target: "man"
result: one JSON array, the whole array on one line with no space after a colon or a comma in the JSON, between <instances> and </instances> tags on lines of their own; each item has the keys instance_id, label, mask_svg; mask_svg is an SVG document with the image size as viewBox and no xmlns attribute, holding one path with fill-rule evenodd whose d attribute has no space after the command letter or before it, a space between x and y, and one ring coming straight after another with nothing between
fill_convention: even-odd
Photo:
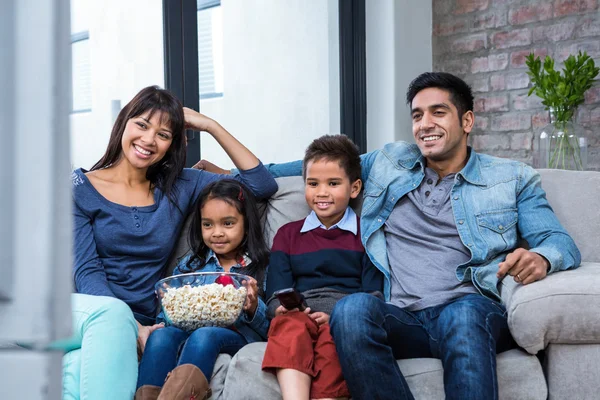
<instances>
[{"instance_id":1,"label":"man","mask_svg":"<svg viewBox=\"0 0 600 400\"><path fill-rule=\"evenodd\" d=\"M545 197L538 173L523 163L479 154L467 146L467 138L474 125L473 98L470 87L461 79L446 73L423 73L411 83L407 92L407 102L411 108L415 144L398 142L362 156L364 199L361 213L362 241L371 260L385 275L384 295L387 302L365 294L354 294L339 301L332 314L330 323L343 371L353 399L413 399L408 386L395 360L404 358L433 357L441 359L443 368L446 399L497 399L496 354L513 346L504 306L500 303L499 282L509 275L518 283L528 284L544 278L547 274L577 267L581 260L576 245L557 220ZM296 163L269 166L272 173L282 175L300 174ZM530 250L518 247L520 237L528 242Z\"/></svg>"}]
</instances>

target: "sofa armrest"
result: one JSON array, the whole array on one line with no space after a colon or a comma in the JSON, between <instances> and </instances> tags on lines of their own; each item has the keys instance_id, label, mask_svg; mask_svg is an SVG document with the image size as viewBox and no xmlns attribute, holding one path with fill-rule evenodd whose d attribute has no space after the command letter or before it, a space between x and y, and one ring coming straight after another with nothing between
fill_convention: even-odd
<instances>
[{"instance_id":1,"label":"sofa armrest","mask_svg":"<svg viewBox=\"0 0 600 400\"><path fill-rule=\"evenodd\" d=\"M538 282L524 286L516 283L511 279L505 279L502 283L502 297L507 309L509 328L517 344L530 353L534 354L543 349L550 343L571 344L594 343L600 343L600 274L600 263L585 262L578 269L555 273Z\"/></svg>"}]
</instances>

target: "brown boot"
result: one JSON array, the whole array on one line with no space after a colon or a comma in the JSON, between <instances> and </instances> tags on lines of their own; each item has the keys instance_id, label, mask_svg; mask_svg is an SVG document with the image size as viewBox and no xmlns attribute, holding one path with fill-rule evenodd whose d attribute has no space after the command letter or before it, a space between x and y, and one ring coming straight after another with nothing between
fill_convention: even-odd
<instances>
[{"instance_id":1,"label":"brown boot","mask_svg":"<svg viewBox=\"0 0 600 400\"><path fill-rule=\"evenodd\" d=\"M135 394L135 400L157 400L159 396L161 389L160 387L151 385L144 385L137 390Z\"/></svg>"},{"instance_id":2,"label":"brown boot","mask_svg":"<svg viewBox=\"0 0 600 400\"><path fill-rule=\"evenodd\" d=\"M211 392L207 379L199 368L192 364L184 364L177 367L168 374L159 396L157 400L203 400L207 399L211 396Z\"/></svg>"}]
</instances>

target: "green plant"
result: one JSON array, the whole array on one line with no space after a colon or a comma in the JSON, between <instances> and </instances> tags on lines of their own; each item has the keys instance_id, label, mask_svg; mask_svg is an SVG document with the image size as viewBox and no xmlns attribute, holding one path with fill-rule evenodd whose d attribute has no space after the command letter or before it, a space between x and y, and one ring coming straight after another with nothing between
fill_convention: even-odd
<instances>
[{"instance_id":1,"label":"green plant","mask_svg":"<svg viewBox=\"0 0 600 400\"><path fill-rule=\"evenodd\" d=\"M527 95L534 93L543 100L542 103L548 110L553 107L556 111L556 121L561 122L566 122L572 119L577 107L584 102L584 94L593 84L595 77L599 74L600 68L596 67L593 59L580 51L575 58L572 54L565 60L562 74L554 69L554 60L547 55L542 65L540 58L531 53L526 58L526 64L529 69L528 73L532 86Z\"/></svg>"},{"instance_id":2,"label":"green plant","mask_svg":"<svg viewBox=\"0 0 600 400\"><path fill-rule=\"evenodd\" d=\"M551 114L551 122L556 129L556 133L546 138L548 142L549 160L548 166L552 168L572 168L580 170L584 169L584 161L581 154L581 145L573 125L572 120L578 106L584 102L584 95L587 90L592 87L595 77L599 74L600 68L596 67L593 59L585 53L578 52L577 56L570 55L565 61L562 73L554 70L554 60L547 55L542 65L541 59L532 53L526 57L526 64L529 69L527 73L530 78L532 85L529 91L528 96L534 93L542 99L542 103Z\"/></svg>"}]
</instances>

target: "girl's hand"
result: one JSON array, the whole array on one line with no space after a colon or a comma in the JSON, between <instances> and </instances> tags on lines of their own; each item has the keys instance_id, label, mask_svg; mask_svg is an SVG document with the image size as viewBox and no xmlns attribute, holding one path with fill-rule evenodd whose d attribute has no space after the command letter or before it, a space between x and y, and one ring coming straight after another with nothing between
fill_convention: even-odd
<instances>
[{"instance_id":1,"label":"girl's hand","mask_svg":"<svg viewBox=\"0 0 600 400\"><path fill-rule=\"evenodd\" d=\"M157 324L150 326L143 326L138 323L138 352L143 353L147 341L151 333L158 329L165 327L164 323Z\"/></svg>"},{"instance_id":2,"label":"girl's hand","mask_svg":"<svg viewBox=\"0 0 600 400\"><path fill-rule=\"evenodd\" d=\"M214 128L217 123L213 120L202 114L190 108L184 107L183 110L184 111L185 127L187 129L192 129L198 131L205 131L210 133Z\"/></svg>"},{"instance_id":3,"label":"girl's hand","mask_svg":"<svg viewBox=\"0 0 600 400\"><path fill-rule=\"evenodd\" d=\"M330 316L327 314L323 312L314 312L316 313L309 314L309 317L313 319L319 326L325 323L329 323Z\"/></svg>"},{"instance_id":4,"label":"girl's hand","mask_svg":"<svg viewBox=\"0 0 600 400\"><path fill-rule=\"evenodd\" d=\"M295 308L291 310L286 309L284 306L280 305L275 311L275 316L279 316L290 312L299 312L299 308ZM303 312L306 314L310 314L311 309L308 306Z\"/></svg>"},{"instance_id":5,"label":"girl's hand","mask_svg":"<svg viewBox=\"0 0 600 400\"><path fill-rule=\"evenodd\" d=\"M247 288L247 295L243 310L247 313L248 317L253 318L254 315L258 306L258 294L257 281L253 278L249 278L248 282L247 280L242 281L243 286Z\"/></svg>"}]
</instances>

